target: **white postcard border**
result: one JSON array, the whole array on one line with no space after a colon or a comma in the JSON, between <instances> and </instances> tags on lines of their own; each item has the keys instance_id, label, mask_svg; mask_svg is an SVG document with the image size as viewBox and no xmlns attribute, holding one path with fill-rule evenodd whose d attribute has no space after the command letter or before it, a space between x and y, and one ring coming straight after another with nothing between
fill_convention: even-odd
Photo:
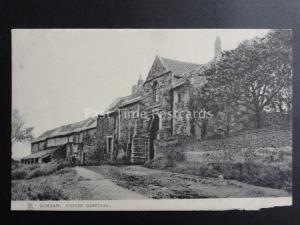
<instances>
[{"instance_id":1,"label":"white postcard border","mask_svg":"<svg viewBox=\"0 0 300 225\"><path fill-rule=\"evenodd\" d=\"M53 211L164 211L169 210L173 211L180 210L184 211L203 210L212 210L216 211L225 210L231 210L235 209L240 210L256 210L278 206L292 206L292 197L275 197L269 198L263 197L265 198L220 198L198 199L174 199L154 200L94 200L60 201L11 201L11 210L17 210L15 211L24 210Z\"/></svg>"}]
</instances>

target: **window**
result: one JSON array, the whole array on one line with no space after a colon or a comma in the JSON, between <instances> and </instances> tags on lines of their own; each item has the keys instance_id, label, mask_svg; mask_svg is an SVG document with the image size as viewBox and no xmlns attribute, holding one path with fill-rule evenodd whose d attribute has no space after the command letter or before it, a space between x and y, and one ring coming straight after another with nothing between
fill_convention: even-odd
<instances>
[{"instance_id":1,"label":"window","mask_svg":"<svg viewBox=\"0 0 300 225\"><path fill-rule=\"evenodd\" d=\"M159 97L158 88L159 86L157 82L155 81L153 85L153 89L154 97L156 103L159 102Z\"/></svg>"},{"instance_id":2,"label":"window","mask_svg":"<svg viewBox=\"0 0 300 225\"><path fill-rule=\"evenodd\" d=\"M182 100L182 94L178 93L178 102L180 103Z\"/></svg>"},{"instance_id":3,"label":"window","mask_svg":"<svg viewBox=\"0 0 300 225\"><path fill-rule=\"evenodd\" d=\"M185 94L183 91L182 93L178 93L177 96L177 102L179 103L184 102Z\"/></svg>"}]
</instances>

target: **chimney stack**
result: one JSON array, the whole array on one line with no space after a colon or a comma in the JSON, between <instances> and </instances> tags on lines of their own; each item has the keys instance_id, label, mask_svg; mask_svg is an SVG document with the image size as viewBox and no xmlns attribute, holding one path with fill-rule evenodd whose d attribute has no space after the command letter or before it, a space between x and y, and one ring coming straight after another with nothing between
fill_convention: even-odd
<instances>
[{"instance_id":1,"label":"chimney stack","mask_svg":"<svg viewBox=\"0 0 300 225\"><path fill-rule=\"evenodd\" d=\"M140 92L142 89L143 82L142 77L140 74L137 84L133 85L132 90L132 95L134 95L140 93Z\"/></svg>"},{"instance_id":2,"label":"chimney stack","mask_svg":"<svg viewBox=\"0 0 300 225\"><path fill-rule=\"evenodd\" d=\"M138 82L138 86L141 86L143 83L142 76L140 74Z\"/></svg>"}]
</instances>

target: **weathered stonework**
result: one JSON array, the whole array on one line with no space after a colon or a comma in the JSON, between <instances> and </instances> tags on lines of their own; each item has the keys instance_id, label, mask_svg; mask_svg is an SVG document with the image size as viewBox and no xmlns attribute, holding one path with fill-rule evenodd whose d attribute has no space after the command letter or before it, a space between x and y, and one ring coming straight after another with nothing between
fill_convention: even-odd
<instances>
[{"instance_id":1,"label":"weathered stonework","mask_svg":"<svg viewBox=\"0 0 300 225\"><path fill-rule=\"evenodd\" d=\"M161 150L164 142L167 142L179 136L191 136L192 123L188 113L190 110L190 90L192 83L201 86L200 83L204 83L202 77L189 76L188 80L185 74L191 70L200 67L200 65L192 64L158 57L156 57L145 82L140 87L141 79L138 84L134 85L132 95L115 102L114 106L112 107L113 111L109 113L109 119L104 115L99 115L97 123L97 148L102 158L112 160L122 158L133 163L143 163L156 157L162 154ZM107 141L113 139L113 148ZM180 112L180 116L176 114Z\"/></svg>"},{"instance_id":2,"label":"weathered stonework","mask_svg":"<svg viewBox=\"0 0 300 225\"><path fill-rule=\"evenodd\" d=\"M117 115L114 113L104 116L99 116L97 122L97 148L99 152L99 159L102 160L112 158L113 154L112 153L111 148L108 148L109 144L108 141L111 141L110 145L113 146L115 141L116 125L118 121Z\"/></svg>"}]
</instances>

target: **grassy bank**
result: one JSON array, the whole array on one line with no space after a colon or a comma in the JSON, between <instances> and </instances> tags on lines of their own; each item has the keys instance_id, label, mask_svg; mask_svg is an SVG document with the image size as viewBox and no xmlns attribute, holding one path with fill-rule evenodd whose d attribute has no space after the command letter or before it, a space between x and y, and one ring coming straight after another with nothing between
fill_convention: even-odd
<instances>
[{"instance_id":1,"label":"grassy bank","mask_svg":"<svg viewBox=\"0 0 300 225\"><path fill-rule=\"evenodd\" d=\"M29 179L41 176L44 176L49 175L64 168L69 166L68 162L62 161L53 161L51 162L42 164L38 164L28 165L20 163L12 163L11 179L15 180L20 179Z\"/></svg>"},{"instance_id":2,"label":"grassy bank","mask_svg":"<svg viewBox=\"0 0 300 225\"><path fill-rule=\"evenodd\" d=\"M91 167L87 167L88 169L101 174L115 183L120 186L154 199L184 199L207 198L248 197L284 197L290 195L286 191L256 186L233 180L222 179L218 178L197 176L188 174L176 173L160 170L151 169L135 165L127 166L120 166L102 165L104 166Z\"/></svg>"},{"instance_id":3,"label":"grassy bank","mask_svg":"<svg viewBox=\"0 0 300 225\"><path fill-rule=\"evenodd\" d=\"M204 177L220 177L226 179L230 179L235 180L246 183L259 186L285 190L291 193L292 187L292 174L290 169L284 169L273 166L251 163L235 163L231 162L215 163L207 163L187 162L173 163L173 166L165 166L165 160L158 160L146 165L149 168L165 170L171 172L194 175Z\"/></svg>"},{"instance_id":4,"label":"grassy bank","mask_svg":"<svg viewBox=\"0 0 300 225\"><path fill-rule=\"evenodd\" d=\"M30 179L24 179L12 180L11 187L11 199L14 200L64 200L68 199L68 195L64 192L63 185L66 182L70 182L73 178L75 174L69 169L64 169L59 171L55 172L51 175L46 176L42 176Z\"/></svg>"},{"instance_id":5,"label":"grassy bank","mask_svg":"<svg viewBox=\"0 0 300 225\"><path fill-rule=\"evenodd\" d=\"M218 177L226 179L231 179L250 184L259 186L285 190L291 193L292 189L292 158L291 135L290 131L265 131L264 136L260 130L259 132L248 133L226 139L178 144L175 146L167 146L161 150L163 156L145 164L148 168L164 170L177 173L187 174L205 177ZM186 146L193 146L192 150ZM271 135L273 139L268 139Z\"/></svg>"},{"instance_id":6,"label":"grassy bank","mask_svg":"<svg viewBox=\"0 0 300 225\"><path fill-rule=\"evenodd\" d=\"M88 193L84 188L79 186L78 184L81 178L76 174L75 170L71 167L64 161L55 161L48 163L44 164L26 165L18 163L13 163L12 166L11 197L12 200L70 200L85 199Z\"/></svg>"}]
</instances>

